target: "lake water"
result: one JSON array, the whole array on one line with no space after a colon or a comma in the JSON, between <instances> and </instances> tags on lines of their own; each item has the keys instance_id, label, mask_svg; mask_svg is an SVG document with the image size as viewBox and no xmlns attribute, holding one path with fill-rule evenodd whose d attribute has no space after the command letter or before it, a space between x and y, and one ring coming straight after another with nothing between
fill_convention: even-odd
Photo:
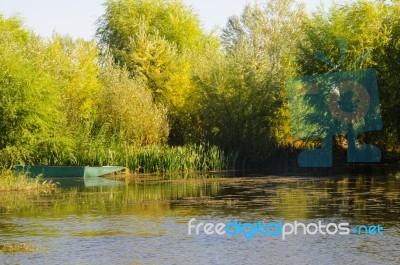
<instances>
[{"instance_id":1,"label":"lake water","mask_svg":"<svg viewBox=\"0 0 400 265\"><path fill-rule=\"evenodd\" d=\"M348 176L335 177L254 176L170 181L156 179L145 181L136 179L131 183L119 186L77 187L83 180L75 180L60 191L30 195L6 193L0 195L0 245L24 243L38 247L35 251L0 255L0 264L239 264L400 264L400 179L395 176ZM315 223L349 223L349 227L380 225L384 229L382 234L351 233L346 235L333 235L325 234L305 235L300 232L296 235L287 235L284 241L280 235L258 235L247 241L245 234L206 235L203 231L198 235L188 233L188 221L196 217L194 224L210 222L227 224L233 221L255 223L292 223L296 221L306 224Z\"/></svg>"}]
</instances>

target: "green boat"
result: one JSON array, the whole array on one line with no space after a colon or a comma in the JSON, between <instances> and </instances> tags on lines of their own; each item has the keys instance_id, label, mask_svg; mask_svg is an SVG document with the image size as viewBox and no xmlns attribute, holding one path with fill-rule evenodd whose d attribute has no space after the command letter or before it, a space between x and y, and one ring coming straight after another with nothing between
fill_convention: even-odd
<instances>
[{"instance_id":1,"label":"green boat","mask_svg":"<svg viewBox=\"0 0 400 265\"><path fill-rule=\"evenodd\" d=\"M67 177L86 177L84 178L93 177L97 177L118 172L125 170L125 167L119 166L103 166L99 167L87 166L52 166L36 165L30 166L16 165L15 170L20 173L25 173L31 176L31 177L35 177L41 175L44 177L56 178Z\"/></svg>"}]
</instances>

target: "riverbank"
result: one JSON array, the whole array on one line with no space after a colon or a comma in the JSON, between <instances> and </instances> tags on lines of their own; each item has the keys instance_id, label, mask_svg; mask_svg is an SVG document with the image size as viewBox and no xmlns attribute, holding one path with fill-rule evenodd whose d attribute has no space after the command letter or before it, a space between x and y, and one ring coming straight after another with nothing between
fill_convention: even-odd
<instances>
[{"instance_id":1,"label":"riverbank","mask_svg":"<svg viewBox=\"0 0 400 265\"><path fill-rule=\"evenodd\" d=\"M14 191L29 192L33 192L48 191L56 189L56 184L51 182L47 180L44 180L40 178L31 178L26 175L21 175L17 174L10 170L4 170L0 172L0 192L9 192Z\"/></svg>"}]
</instances>

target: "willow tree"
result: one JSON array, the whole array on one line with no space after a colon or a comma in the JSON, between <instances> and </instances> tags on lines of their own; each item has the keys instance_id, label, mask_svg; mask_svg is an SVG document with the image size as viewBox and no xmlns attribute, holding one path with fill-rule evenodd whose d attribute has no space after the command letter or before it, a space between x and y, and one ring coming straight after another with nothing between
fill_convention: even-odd
<instances>
[{"instance_id":1,"label":"willow tree","mask_svg":"<svg viewBox=\"0 0 400 265\"><path fill-rule=\"evenodd\" d=\"M188 98L193 92L192 72L196 59L204 49L204 43L208 38L202 29L198 16L180 0L110 0L105 3L106 13L98 20L97 38L101 47L112 54L116 63L130 72L130 77L140 81L152 91L154 100L165 105L168 109L171 125L171 139L173 143L183 143L190 122L187 118L190 103Z\"/></svg>"},{"instance_id":2,"label":"willow tree","mask_svg":"<svg viewBox=\"0 0 400 265\"><path fill-rule=\"evenodd\" d=\"M143 26L147 28L147 32L152 36L160 36L170 43L174 43L179 51L181 51L189 47L194 47L198 45L198 39L203 37L203 32L201 29L200 22L196 14L189 8L184 5L182 1L176 0L109 0L105 2L106 12L98 21L98 26L97 35L101 44L110 48L113 52L119 62L124 62L125 60L122 55L129 52L129 45L132 38Z\"/></svg>"},{"instance_id":3,"label":"willow tree","mask_svg":"<svg viewBox=\"0 0 400 265\"><path fill-rule=\"evenodd\" d=\"M113 137L119 137L121 142L136 146L164 144L167 140L169 132L168 122L165 108L160 104L153 102L151 91L139 80L129 79L129 73L125 68L121 68L114 64L108 56L102 64L99 79L102 85L102 90L99 96L97 123L109 139Z\"/></svg>"},{"instance_id":4,"label":"willow tree","mask_svg":"<svg viewBox=\"0 0 400 265\"><path fill-rule=\"evenodd\" d=\"M66 114L68 126L71 130L79 133L83 133L81 129L85 123L90 123L97 117L96 108L102 88L101 84L98 78L100 74L100 70L99 47L93 42L80 39L75 40L67 36L65 37L55 34L52 39L47 44L45 56L42 57L43 63L46 67L48 72L52 74L57 80L59 89L62 94L63 110Z\"/></svg>"},{"instance_id":5,"label":"willow tree","mask_svg":"<svg viewBox=\"0 0 400 265\"><path fill-rule=\"evenodd\" d=\"M45 44L37 37L24 29L20 20L16 18L5 19L0 15L0 132L0 159L3 166L19 163L50 163L66 161L71 145L69 136L66 132L66 119L61 107L61 95L55 78L47 72L42 60L46 53Z\"/></svg>"},{"instance_id":6,"label":"willow tree","mask_svg":"<svg viewBox=\"0 0 400 265\"><path fill-rule=\"evenodd\" d=\"M210 58L209 65L209 70L198 75L198 82L203 101L203 125L209 137L213 142L222 146L226 149L237 149L243 158L258 163L264 162L277 147L285 145L290 133L288 112L286 107L285 84L287 78L295 73L294 59L298 43L302 36L300 25L305 17L304 8L290 0L281 1L271 0L261 4L247 5L240 16L234 16L230 18L222 35L223 53Z\"/></svg>"},{"instance_id":7,"label":"willow tree","mask_svg":"<svg viewBox=\"0 0 400 265\"><path fill-rule=\"evenodd\" d=\"M400 19L400 7L398 1L391 1L387 2L379 1L360 0L347 3L334 5L327 11L321 10L315 13L304 27L306 37L298 57L298 62L301 70L298 74L308 75L325 73L331 71L346 71L371 68L375 68L377 72L380 106L384 126L382 132L360 134L360 139L367 137L373 142L380 145L382 149L391 150L397 149L400 142L399 134L400 130L400 117L397 110L399 94L398 84L400 80L398 73L400 57ZM332 65L316 60L316 51L321 51L332 63L339 66L334 70ZM339 50L339 39L345 39L347 44L345 54ZM341 62L344 57L344 63Z\"/></svg>"}]
</instances>

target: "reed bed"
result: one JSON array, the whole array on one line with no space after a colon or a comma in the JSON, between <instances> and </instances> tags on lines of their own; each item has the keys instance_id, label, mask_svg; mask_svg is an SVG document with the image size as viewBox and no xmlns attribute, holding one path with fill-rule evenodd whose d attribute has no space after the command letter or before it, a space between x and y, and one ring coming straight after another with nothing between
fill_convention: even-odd
<instances>
[{"instance_id":1,"label":"reed bed","mask_svg":"<svg viewBox=\"0 0 400 265\"><path fill-rule=\"evenodd\" d=\"M73 164L88 165L121 165L126 166L131 172L146 173L164 173L177 172L200 171L234 169L237 157L234 153L227 155L217 147L204 144L171 147L166 145L162 146L155 145L151 146L132 146L124 144L118 141L100 142L90 142L87 146L79 148L80 152L77 153L74 159L72 159Z\"/></svg>"}]
</instances>

